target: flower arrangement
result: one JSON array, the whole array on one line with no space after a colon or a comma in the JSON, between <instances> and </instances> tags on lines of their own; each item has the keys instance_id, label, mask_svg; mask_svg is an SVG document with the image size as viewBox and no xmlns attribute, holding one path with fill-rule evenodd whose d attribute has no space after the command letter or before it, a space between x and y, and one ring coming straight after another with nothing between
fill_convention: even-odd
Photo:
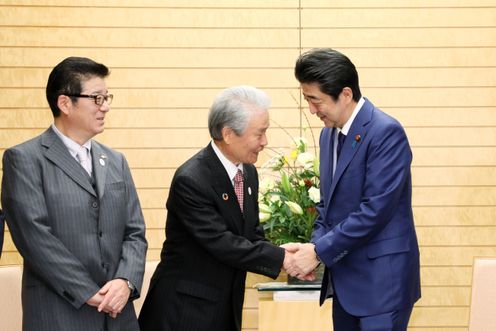
<instances>
[{"instance_id":1,"label":"flower arrangement","mask_svg":"<svg viewBox=\"0 0 496 331\"><path fill-rule=\"evenodd\" d=\"M319 161L315 154L308 151L308 142L304 137L291 138L291 149L289 155L280 152L262 167L259 189L259 202L260 220L263 225L266 237L275 244L279 245L290 242L309 242L317 212L315 206L320 200Z\"/></svg>"}]
</instances>

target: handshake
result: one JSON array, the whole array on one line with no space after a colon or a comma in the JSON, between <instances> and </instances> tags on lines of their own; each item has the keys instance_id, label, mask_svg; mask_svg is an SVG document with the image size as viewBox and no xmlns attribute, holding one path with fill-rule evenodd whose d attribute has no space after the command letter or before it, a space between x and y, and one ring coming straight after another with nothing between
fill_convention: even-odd
<instances>
[{"instance_id":1,"label":"handshake","mask_svg":"<svg viewBox=\"0 0 496 331\"><path fill-rule=\"evenodd\" d=\"M286 272L288 274L301 280L315 280L315 269L320 263L315 250L315 245L311 243L290 243L279 246L285 249L285 255L283 264L283 268Z\"/></svg>"}]
</instances>

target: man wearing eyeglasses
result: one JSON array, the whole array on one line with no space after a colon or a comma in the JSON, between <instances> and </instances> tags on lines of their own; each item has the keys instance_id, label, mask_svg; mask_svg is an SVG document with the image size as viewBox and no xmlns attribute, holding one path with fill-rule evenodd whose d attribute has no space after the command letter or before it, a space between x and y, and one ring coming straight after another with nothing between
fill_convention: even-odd
<instances>
[{"instance_id":1,"label":"man wearing eyeglasses","mask_svg":"<svg viewBox=\"0 0 496 331\"><path fill-rule=\"evenodd\" d=\"M128 165L123 155L93 140L94 136L102 132L112 98L108 91L104 80L109 74L109 68L86 58L70 57L58 64L51 72L46 89L46 96L54 117L54 123L41 135L5 151L3 158L2 203L13 240L24 260L22 291L23 315L23 330L69 330L73 331L102 330L140 330L131 300L138 297L143 277L147 244L145 237L145 227L140 205Z\"/></svg>"}]
</instances>

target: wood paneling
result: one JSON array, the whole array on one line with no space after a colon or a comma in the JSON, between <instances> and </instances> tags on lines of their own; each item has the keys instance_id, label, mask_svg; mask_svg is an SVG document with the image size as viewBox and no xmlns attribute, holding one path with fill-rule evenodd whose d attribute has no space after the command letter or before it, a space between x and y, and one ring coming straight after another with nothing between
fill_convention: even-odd
<instances>
[{"instance_id":1,"label":"wood paneling","mask_svg":"<svg viewBox=\"0 0 496 331\"><path fill-rule=\"evenodd\" d=\"M311 141L311 132L317 140L323 123L309 113L305 101L301 107L309 120L308 124L298 109L301 99L292 69L298 54L312 47L333 47L345 53L357 65L363 94L379 107L396 118L405 126L413 152L413 204L421 255L422 298L414 309L409 331L467 331L473 256L496 256L496 37L496 3L492 0L375 0L254 0L246 1L224 0L142 0L77 1L59 0L0 0L0 158L6 148L31 138L45 130L53 120L46 103L44 89L49 71L57 62L70 55L86 56L107 64L112 70L107 86L116 97L106 121L106 131L96 139L124 153L129 162L143 208L150 247L147 259L158 259L165 235L166 201L171 179L176 168L209 142L207 114L213 99L224 87L237 84L250 84L264 89L272 98L269 146L259 157L259 167L274 154L269 149L287 148L289 139L279 125L294 135L302 134L302 128L312 127L303 134ZM270 281L266 277L248 274L243 330L258 330L258 292L251 287L257 282ZM22 263L7 231L1 265Z\"/></svg>"},{"instance_id":2,"label":"wood paneling","mask_svg":"<svg viewBox=\"0 0 496 331\"><path fill-rule=\"evenodd\" d=\"M48 6L81 7L119 7L142 8L150 7L155 8L208 8L298 8L298 0L251 0L247 1L219 0L169 0L165 1L161 0L141 0L137 2L134 0L107 0L103 2L99 0L85 0L83 4L79 2L66 0L3 0L2 4L8 5L25 6Z\"/></svg>"},{"instance_id":3,"label":"wood paneling","mask_svg":"<svg viewBox=\"0 0 496 331\"><path fill-rule=\"evenodd\" d=\"M417 206L414 209L415 222L417 226L443 226L447 228L454 226L494 226L496 217L496 206L443 206L439 207Z\"/></svg>"},{"instance_id":4,"label":"wood paneling","mask_svg":"<svg viewBox=\"0 0 496 331\"><path fill-rule=\"evenodd\" d=\"M440 7L444 8L459 7L481 7L494 6L494 0L475 0L471 1L463 0L438 0L434 1L430 0L405 0L392 2L388 0L376 0L372 1L368 0L355 0L351 1L345 0L335 0L331 3L327 0L301 0L301 6L304 8L379 8L385 9L390 8L427 8Z\"/></svg>"},{"instance_id":5,"label":"wood paneling","mask_svg":"<svg viewBox=\"0 0 496 331\"><path fill-rule=\"evenodd\" d=\"M485 27L493 25L496 20L496 12L482 8L442 8L444 7L430 8L426 7L422 8L371 8L368 2L366 8L320 8L316 9L306 8L302 13L302 17L301 24L306 28L322 28L326 27L331 29L342 28L415 28L441 28L446 29L456 27Z\"/></svg>"},{"instance_id":6,"label":"wood paneling","mask_svg":"<svg viewBox=\"0 0 496 331\"><path fill-rule=\"evenodd\" d=\"M277 40L278 48L296 48L299 34L297 27L282 29L272 29L268 28L252 29L234 28L230 29L186 28L177 29L161 28L136 28L72 27L45 27L41 29L37 27L3 27L0 42L0 46L14 46L20 44L24 44L37 47L93 47L97 48L114 47L203 47L247 47L270 48L274 47L274 40Z\"/></svg>"},{"instance_id":7,"label":"wood paneling","mask_svg":"<svg viewBox=\"0 0 496 331\"><path fill-rule=\"evenodd\" d=\"M262 27L275 28L294 27L294 23L298 18L298 12L291 8L253 8L249 10L242 8L215 8L211 9L205 8L161 8L157 7L153 8L128 8L120 7L89 7L85 9L85 15L81 15L81 9L76 7L72 8L62 7L0 7L0 19L3 25L24 27L29 26L70 27L93 26L115 28L208 28L258 28ZM37 16L39 20L32 19Z\"/></svg>"},{"instance_id":8,"label":"wood paneling","mask_svg":"<svg viewBox=\"0 0 496 331\"><path fill-rule=\"evenodd\" d=\"M302 46L306 48L317 47L322 47L322 45L331 45L337 48L358 46L363 47L443 47L447 48L456 47L492 47L496 46L496 27L428 28L423 27L415 28L380 28L352 28L346 29L322 28L302 29ZM452 38L455 34L457 38Z\"/></svg>"},{"instance_id":9,"label":"wood paneling","mask_svg":"<svg viewBox=\"0 0 496 331\"><path fill-rule=\"evenodd\" d=\"M260 88L267 87L293 88L297 86L292 72L286 68L266 68L262 69L256 68L241 69L207 68L200 70L196 68L175 68L171 69L155 68L118 68L113 69L107 83L109 87L131 89L161 88L174 89L181 87L185 89L212 88L222 89L228 86L244 84L251 85L260 85L260 77L265 77L263 84ZM14 81L17 87L43 87L46 83L44 79L50 72L50 68L14 68L4 69L0 68L0 86L10 86Z\"/></svg>"},{"instance_id":10,"label":"wood paneling","mask_svg":"<svg viewBox=\"0 0 496 331\"><path fill-rule=\"evenodd\" d=\"M65 46L63 48L47 47L40 48L27 46L20 48L14 46L0 48L0 55L3 65L14 67L38 67L51 68L53 64L68 56L75 54L97 59L111 67L113 72L118 68L196 68L201 69L224 68L288 68L292 67L299 53L298 48L266 48L263 52L259 49L241 48L175 48L171 47L157 48L135 48L131 47L115 48L73 48ZM482 49L478 52L470 53L460 53L458 57L462 60L469 55L484 57L492 55L488 50Z\"/></svg>"}]
</instances>

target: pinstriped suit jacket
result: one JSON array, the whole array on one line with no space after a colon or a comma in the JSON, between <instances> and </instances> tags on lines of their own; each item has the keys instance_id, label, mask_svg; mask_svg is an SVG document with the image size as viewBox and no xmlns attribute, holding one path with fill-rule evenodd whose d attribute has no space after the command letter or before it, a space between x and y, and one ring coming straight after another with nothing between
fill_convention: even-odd
<instances>
[{"instance_id":1,"label":"pinstriped suit jacket","mask_svg":"<svg viewBox=\"0 0 496 331\"><path fill-rule=\"evenodd\" d=\"M103 330L139 330L133 306L130 300L120 315L115 320L85 304L107 281L117 278L127 278L139 289L142 283L147 245L145 237L145 227L140 205L127 163L123 155L93 141L92 146L93 172L96 183L94 188L88 175L72 156L58 136L50 128L38 137L5 151L3 161L2 202L14 243L24 259L24 268L22 288L23 316L23 330L70 330L74 331ZM132 296L139 295L137 290Z\"/></svg>"}]
</instances>

